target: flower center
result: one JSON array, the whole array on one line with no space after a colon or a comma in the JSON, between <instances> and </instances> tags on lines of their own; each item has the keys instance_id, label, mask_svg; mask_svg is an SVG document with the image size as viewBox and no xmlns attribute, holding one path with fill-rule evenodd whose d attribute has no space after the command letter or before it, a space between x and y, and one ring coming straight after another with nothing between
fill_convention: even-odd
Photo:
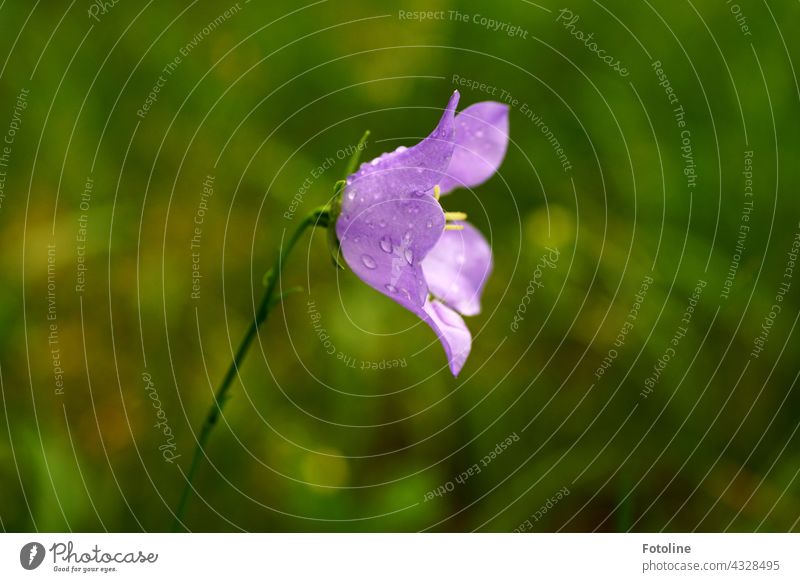
<instances>
[{"instance_id":1,"label":"flower center","mask_svg":"<svg viewBox=\"0 0 800 582\"><path fill-rule=\"evenodd\" d=\"M467 219L467 214L463 212L444 212L446 223L444 229L447 230L463 230L463 225L459 224L448 224L448 222L455 221L463 221ZM441 194L440 186L435 184L433 194L435 199L438 201Z\"/></svg>"}]
</instances>

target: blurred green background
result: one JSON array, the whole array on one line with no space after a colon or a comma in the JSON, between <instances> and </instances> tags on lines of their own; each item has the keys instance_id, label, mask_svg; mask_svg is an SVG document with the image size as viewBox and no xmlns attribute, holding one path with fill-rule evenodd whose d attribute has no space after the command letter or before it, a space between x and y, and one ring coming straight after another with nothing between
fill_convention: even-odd
<instances>
[{"instance_id":1,"label":"blurred green background","mask_svg":"<svg viewBox=\"0 0 800 582\"><path fill-rule=\"evenodd\" d=\"M199 427L235 347L247 327L280 243L306 213L327 201L346 165L336 154L372 130L364 161L429 133L453 89L461 91L461 106L511 95L511 141L500 175L471 192L460 191L443 200L446 210L465 210L491 241L496 261L479 316L467 320L475 336L471 357L455 380L431 331L403 309L331 264L323 231L301 239L281 284L304 287L275 310L246 361L200 468L186 516L186 528L203 531L508 531L797 530L800 514L796 327L800 286L789 255L798 232L798 107L796 2L569 3L494 2L188 2L49 3L8 0L0 5L0 132L9 138L0 210L0 386L0 524L4 530L164 530L169 528ZM698 280L706 282L683 337L673 343ZM532 278L542 275L515 331L511 326ZM628 316L645 277L653 278L634 323ZM559 249L557 266L535 272L546 247ZM600 59L594 48L625 65L624 77ZM653 62L659 61L677 102L667 92ZM193 271L200 274L199 298L192 298ZM213 195L202 196L206 177L213 176ZM482 463L510 435L512 444ZM487 87L454 84L454 75ZM442 11L416 20L407 12ZM680 128L674 108L686 112ZM335 163L316 177L328 157Z\"/></svg>"}]
</instances>

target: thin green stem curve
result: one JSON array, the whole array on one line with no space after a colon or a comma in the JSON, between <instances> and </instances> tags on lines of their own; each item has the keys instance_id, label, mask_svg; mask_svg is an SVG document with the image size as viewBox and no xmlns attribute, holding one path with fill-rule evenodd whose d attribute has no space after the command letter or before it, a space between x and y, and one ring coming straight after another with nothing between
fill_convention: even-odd
<instances>
[{"instance_id":1,"label":"thin green stem curve","mask_svg":"<svg viewBox=\"0 0 800 582\"><path fill-rule=\"evenodd\" d=\"M239 373L239 369L260 327L266 320L272 306L278 302L274 297L285 262L298 240L309 227L328 227L329 217L328 209L323 207L306 216L280 250L275 267L268 273L265 292L249 328L244 336L224 377L214 396L214 400L200 431L190 466L186 476L186 481L174 515L172 531L176 531L183 523L183 517L193 489L193 481L201 460L205 453L205 446L227 400L229 390Z\"/></svg>"}]
</instances>

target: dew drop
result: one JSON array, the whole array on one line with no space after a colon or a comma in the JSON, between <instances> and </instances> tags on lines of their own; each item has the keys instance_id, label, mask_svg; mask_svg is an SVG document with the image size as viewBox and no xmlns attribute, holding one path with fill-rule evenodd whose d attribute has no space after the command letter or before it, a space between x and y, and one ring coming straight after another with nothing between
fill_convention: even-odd
<instances>
[{"instance_id":1,"label":"dew drop","mask_svg":"<svg viewBox=\"0 0 800 582\"><path fill-rule=\"evenodd\" d=\"M375 158L369 163L373 166L378 165L376 164L380 163L380 158Z\"/></svg>"},{"instance_id":2,"label":"dew drop","mask_svg":"<svg viewBox=\"0 0 800 582\"><path fill-rule=\"evenodd\" d=\"M411 241L412 237L412 233L408 230L403 236L403 240L405 243L409 243ZM409 224L409 227L413 227L413 224Z\"/></svg>"},{"instance_id":3,"label":"dew drop","mask_svg":"<svg viewBox=\"0 0 800 582\"><path fill-rule=\"evenodd\" d=\"M391 253L392 251L392 244L388 236L384 236L380 241L380 246L383 251L387 253Z\"/></svg>"},{"instance_id":4,"label":"dew drop","mask_svg":"<svg viewBox=\"0 0 800 582\"><path fill-rule=\"evenodd\" d=\"M364 254L361 258L363 265L369 269L374 269L378 266L377 265L375 261L370 255Z\"/></svg>"},{"instance_id":5,"label":"dew drop","mask_svg":"<svg viewBox=\"0 0 800 582\"><path fill-rule=\"evenodd\" d=\"M409 265L413 265L413 251L410 249L405 249L404 254L404 256Z\"/></svg>"},{"instance_id":6,"label":"dew drop","mask_svg":"<svg viewBox=\"0 0 800 582\"><path fill-rule=\"evenodd\" d=\"M401 145L402 146L397 147L395 151L395 152L400 153L404 152L407 148L406 147Z\"/></svg>"},{"instance_id":7,"label":"dew drop","mask_svg":"<svg viewBox=\"0 0 800 582\"><path fill-rule=\"evenodd\" d=\"M394 285L390 284L386 284L385 287L385 289L391 293L395 293L397 292L397 288Z\"/></svg>"},{"instance_id":8,"label":"dew drop","mask_svg":"<svg viewBox=\"0 0 800 582\"><path fill-rule=\"evenodd\" d=\"M431 220L428 220L426 224L427 228L431 229L433 225Z\"/></svg>"},{"instance_id":9,"label":"dew drop","mask_svg":"<svg viewBox=\"0 0 800 582\"><path fill-rule=\"evenodd\" d=\"M351 190L351 191L348 192L347 196L348 200L354 200L355 196L355 192Z\"/></svg>"},{"instance_id":10,"label":"dew drop","mask_svg":"<svg viewBox=\"0 0 800 582\"><path fill-rule=\"evenodd\" d=\"M380 220L379 223L379 225L381 228L385 228L386 226L386 222L384 220Z\"/></svg>"}]
</instances>

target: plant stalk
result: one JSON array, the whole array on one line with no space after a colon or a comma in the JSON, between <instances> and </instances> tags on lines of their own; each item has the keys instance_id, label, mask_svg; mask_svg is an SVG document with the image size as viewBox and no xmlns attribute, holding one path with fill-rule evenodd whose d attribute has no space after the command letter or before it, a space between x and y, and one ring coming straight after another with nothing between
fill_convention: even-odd
<instances>
[{"instance_id":1,"label":"plant stalk","mask_svg":"<svg viewBox=\"0 0 800 582\"><path fill-rule=\"evenodd\" d=\"M254 318L241 342L227 371L216 393L211 407L201 428L190 466L186 476L186 482L174 515L172 531L177 531L180 526L184 526L183 519L188 502L194 489L193 481L201 460L205 455L205 448L211 433L217 422L228 397L228 392L239 374L239 370L260 327L266 320L273 305L280 301L273 299L286 260L303 233L310 227L330 227L328 209L324 207L316 210L304 218L279 252L275 267L268 273L265 291Z\"/></svg>"}]
</instances>

